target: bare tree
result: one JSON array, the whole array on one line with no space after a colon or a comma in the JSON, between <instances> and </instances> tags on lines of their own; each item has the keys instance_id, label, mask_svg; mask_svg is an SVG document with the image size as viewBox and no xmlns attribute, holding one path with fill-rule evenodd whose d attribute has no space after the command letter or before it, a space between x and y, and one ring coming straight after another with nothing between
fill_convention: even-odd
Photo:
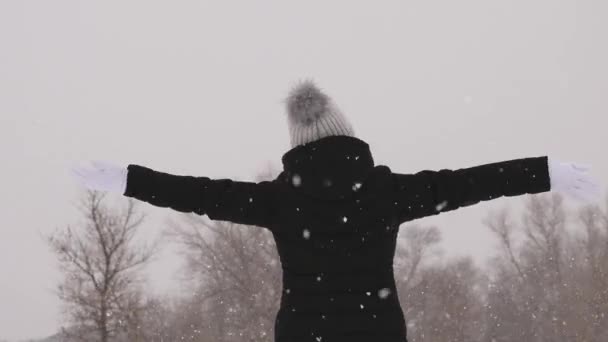
<instances>
[{"instance_id":1,"label":"bare tree","mask_svg":"<svg viewBox=\"0 0 608 342\"><path fill-rule=\"evenodd\" d=\"M529 196L521 226L511 223L506 212L491 215L485 222L500 242L501 252L492 262L493 274L492 284L488 292L487 313L491 320L487 332L486 340L505 341L522 340L534 342L555 341L599 341L608 338L608 320L604 313L608 308L607 272L608 242L607 216L596 206L588 206L580 209L577 225L568 229L568 217L559 194Z\"/></svg>"},{"instance_id":2,"label":"bare tree","mask_svg":"<svg viewBox=\"0 0 608 342\"><path fill-rule=\"evenodd\" d=\"M508 213L504 211L488 218L484 222L498 238L502 253L493 262L494 275L493 286L489 289L488 314L493 321L488 330L491 337L498 341L509 341L515 339L534 341L553 341L562 339L566 336L564 328L565 314L562 301L564 279L562 269L564 258L563 252L566 217L561 198L557 193L546 196L530 196L527 201L522 226L517 228L508 219ZM515 237L517 233L523 241L517 245Z\"/></svg>"},{"instance_id":3,"label":"bare tree","mask_svg":"<svg viewBox=\"0 0 608 342\"><path fill-rule=\"evenodd\" d=\"M185 216L186 225L173 225L172 237L182 246L182 251L187 261L185 269L188 276L192 294L191 301L204 313L194 311L195 317L201 317L200 321L191 323L191 327L215 337L214 341L272 341L275 315L279 309L282 279L279 258L272 235L269 231L258 227L244 226L222 221L211 221L197 216Z\"/></svg>"},{"instance_id":4,"label":"bare tree","mask_svg":"<svg viewBox=\"0 0 608 342\"><path fill-rule=\"evenodd\" d=\"M470 258L458 258L444 265L435 265L421 270L420 275L421 280L411 291L414 295L418 294L419 300L413 302L408 310L412 316L408 323L409 330L408 335L410 341L449 341L454 342L481 341L485 327L486 321L483 310L483 287L484 279L478 267L476 267Z\"/></svg>"},{"instance_id":5,"label":"bare tree","mask_svg":"<svg viewBox=\"0 0 608 342\"><path fill-rule=\"evenodd\" d=\"M483 302L486 279L470 258L459 258L442 265L438 245L442 237L437 227L420 227L416 225L402 227L402 237L400 236L395 259L395 270L397 287L407 323L409 341L480 341L484 331L486 322L483 316Z\"/></svg>"},{"instance_id":6,"label":"bare tree","mask_svg":"<svg viewBox=\"0 0 608 342\"><path fill-rule=\"evenodd\" d=\"M179 221L170 221L170 228L167 232L168 236L178 244L186 262L183 270L186 275L185 286L189 294L179 305L184 314L175 327L186 341L205 341L204 337L216 342L247 341L273 341L275 317L280 305L282 282L282 276L279 257L271 231L258 227L241 225L223 221L213 221L207 218L193 214L179 214ZM258 176L257 180L272 179L275 172L269 166L266 171Z\"/></svg>"},{"instance_id":7,"label":"bare tree","mask_svg":"<svg viewBox=\"0 0 608 342\"><path fill-rule=\"evenodd\" d=\"M120 212L110 210L102 204L104 195L94 191L87 191L80 208L85 218L85 223L77 229L70 227L64 230L58 231L48 238L48 242L58 258L63 275L63 280L57 292L64 303L70 327L64 330L65 334L77 341L96 341L106 342L117 336L128 334L130 328L134 329L138 325L136 321L142 300L138 287L138 283L141 267L149 261L156 249L152 246L136 246L134 242L135 235L145 216L136 212L134 200L128 200L126 210Z\"/></svg>"},{"instance_id":8,"label":"bare tree","mask_svg":"<svg viewBox=\"0 0 608 342\"><path fill-rule=\"evenodd\" d=\"M578 252L576 258L571 258L569 271L579 279L585 279L576 289L575 298L583 304L587 314L581 318L586 327L585 331L580 335L596 337L600 340L608 340L608 230L608 214L597 206L588 206L580 209L579 217L585 231L577 237L573 247Z\"/></svg>"},{"instance_id":9,"label":"bare tree","mask_svg":"<svg viewBox=\"0 0 608 342\"><path fill-rule=\"evenodd\" d=\"M409 292L410 287L414 286L415 281L420 269L431 258L439 253L436 247L441 240L441 236L437 227L421 227L417 225L408 225L401 228L394 262L396 273L400 275L397 280L401 287L399 289L405 293Z\"/></svg>"}]
</instances>

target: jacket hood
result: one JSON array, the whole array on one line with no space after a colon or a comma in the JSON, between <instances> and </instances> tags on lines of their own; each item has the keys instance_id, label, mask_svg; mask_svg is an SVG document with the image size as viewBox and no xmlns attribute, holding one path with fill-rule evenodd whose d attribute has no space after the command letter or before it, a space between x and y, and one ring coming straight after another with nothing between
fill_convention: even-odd
<instances>
[{"instance_id":1,"label":"jacket hood","mask_svg":"<svg viewBox=\"0 0 608 342\"><path fill-rule=\"evenodd\" d=\"M347 136L328 136L309 143L297 146L285 153L282 158L284 170L279 176L282 181L288 183L294 188L316 198L327 199L342 199L352 196L364 186L364 182L374 167L374 161L367 143L355 137Z\"/></svg>"}]
</instances>

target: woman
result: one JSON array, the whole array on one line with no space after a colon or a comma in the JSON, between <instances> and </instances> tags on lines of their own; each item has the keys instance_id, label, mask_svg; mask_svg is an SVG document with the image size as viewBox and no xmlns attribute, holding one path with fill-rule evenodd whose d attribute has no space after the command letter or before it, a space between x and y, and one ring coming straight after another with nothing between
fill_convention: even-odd
<instances>
[{"instance_id":1,"label":"woman","mask_svg":"<svg viewBox=\"0 0 608 342\"><path fill-rule=\"evenodd\" d=\"M375 164L367 143L356 137L352 127L330 98L310 82L303 82L292 90L286 101L292 148L282 156L283 170L275 180L256 183L201 177L171 175L133 164L125 168L102 162L94 162L92 167L76 168L73 174L86 186L94 190L115 191L157 206L207 216L211 219L263 227L271 231L275 239L283 270L283 292L275 326L275 341L280 342L317 341L329 342L340 341L406 341L406 325L396 290L393 272L393 260L399 228L402 223L504 196L513 196L558 190L582 199L598 198L599 187L587 174L587 167L554 161L545 156L512 160L455 170L423 171L413 174L393 173L389 167Z\"/></svg>"}]
</instances>

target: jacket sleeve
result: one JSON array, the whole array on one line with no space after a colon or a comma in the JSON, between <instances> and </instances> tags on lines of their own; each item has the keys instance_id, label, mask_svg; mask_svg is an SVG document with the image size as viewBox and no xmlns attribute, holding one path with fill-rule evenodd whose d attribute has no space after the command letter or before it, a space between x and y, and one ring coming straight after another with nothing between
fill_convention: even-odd
<instances>
[{"instance_id":1,"label":"jacket sleeve","mask_svg":"<svg viewBox=\"0 0 608 342\"><path fill-rule=\"evenodd\" d=\"M213 220L231 221L235 223L270 228L274 209L274 183L267 181L256 183L235 181L228 179L212 179L205 177L183 176L173 175L157 171L138 165L130 164L127 168L127 183L124 195L143 201L159 207L167 207L182 212L206 215Z\"/></svg>"},{"instance_id":2,"label":"jacket sleeve","mask_svg":"<svg viewBox=\"0 0 608 342\"><path fill-rule=\"evenodd\" d=\"M396 215L400 223L427 216L433 215L504 196L513 196L545 192L550 190L550 182L547 156L511 160L455 170L444 169L437 171L424 170L414 174L404 174L392 173L394 192L393 204L397 211Z\"/></svg>"}]
</instances>

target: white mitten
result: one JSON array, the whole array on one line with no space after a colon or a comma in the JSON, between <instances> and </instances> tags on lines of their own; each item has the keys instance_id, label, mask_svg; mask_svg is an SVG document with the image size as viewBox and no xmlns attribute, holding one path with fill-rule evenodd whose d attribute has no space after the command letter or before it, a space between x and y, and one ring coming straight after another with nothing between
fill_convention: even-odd
<instances>
[{"instance_id":1,"label":"white mitten","mask_svg":"<svg viewBox=\"0 0 608 342\"><path fill-rule=\"evenodd\" d=\"M79 183L92 190L108 191L117 192L124 195L126 188L128 170L124 167L101 161L91 161L89 166L79 166L71 168L71 173Z\"/></svg>"},{"instance_id":2,"label":"white mitten","mask_svg":"<svg viewBox=\"0 0 608 342\"><path fill-rule=\"evenodd\" d=\"M599 183L594 180L588 173L590 165L566 162L559 162L548 158L549 174L550 178L551 190L561 192L583 201L596 201L600 199L601 192Z\"/></svg>"}]
</instances>

